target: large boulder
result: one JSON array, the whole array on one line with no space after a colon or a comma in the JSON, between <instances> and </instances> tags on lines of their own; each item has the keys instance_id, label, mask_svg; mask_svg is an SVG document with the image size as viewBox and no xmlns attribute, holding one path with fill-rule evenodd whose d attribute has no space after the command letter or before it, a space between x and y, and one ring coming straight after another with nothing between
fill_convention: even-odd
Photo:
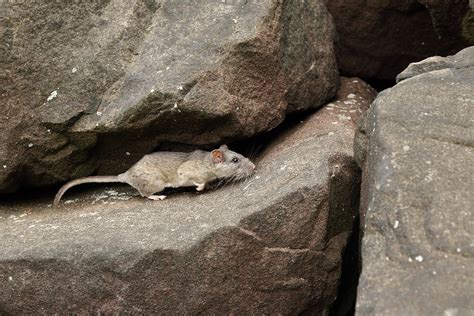
<instances>
[{"instance_id":1,"label":"large boulder","mask_svg":"<svg viewBox=\"0 0 474 316\"><path fill-rule=\"evenodd\" d=\"M357 119L374 97L373 91L358 79L348 79L343 81L342 98L277 136L257 162L257 174L245 181L198 194L194 192L175 193L163 201L151 201L131 196L132 191L119 187L97 187L93 190L70 191L59 209L50 209L50 200L11 201L0 206L0 238L2 245L0 256L0 314L61 313L78 313L207 314L297 314L305 312L318 315L334 301L339 285L342 255L358 209L360 177L359 170L353 158L352 142Z\"/></svg>"},{"instance_id":2,"label":"large boulder","mask_svg":"<svg viewBox=\"0 0 474 316\"><path fill-rule=\"evenodd\" d=\"M41 5L36 1L5 2L1 4L3 26L0 35L2 42L2 75L0 79L1 114L0 119L0 192L13 191L20 186L40 186L94 173L115 173L124 170L146 153L159 146L185 145L204 146L244 138L272 129L282 121L287 113L320 106L333 97L337 89L338 77L333 49L334 24L322 0L300 2L282 1L199 1L191 5L186 1L109 1L50 1Z\"/></svg>"},{"instance_id":3,"label":"large boulder","mask_svg":"<svg viewBox=\"0 0 474 316\"><path fill-rule=\"evenodd\" d=\"M356 137L355 150L358 162L363 168L362 198L361 209L365 217L365 230L362 242L362 256L363 268L358 290L357 315L471 315L474 310L474 198L473 192L474 180L474 47L470 47L449 58L434 58L412 65L399 76L400 82L394 87L379 94L360 126L360 131Z\"/></svg>"},{"instance_id":4,"label":"large boulder","mask_svg":"<svg viewBox=\"0 0 474 316\"><path fill-rule=\"evenodd\" d=\"M376 79L391 80L410 63L435 55L445 55L454 53L468 45L474 45L474 9L469 7L469 0L448 1L444 0L374 0L370 1L360 0L326 0L328 8L333 16L339 36L339 40L336 45L337 50L338 64L342 74Z\"/></svg>"}]
</instances>

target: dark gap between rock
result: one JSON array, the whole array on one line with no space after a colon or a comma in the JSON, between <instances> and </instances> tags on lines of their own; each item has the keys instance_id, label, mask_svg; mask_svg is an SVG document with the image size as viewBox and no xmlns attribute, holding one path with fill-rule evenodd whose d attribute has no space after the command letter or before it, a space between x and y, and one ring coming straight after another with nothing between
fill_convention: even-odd
<instances>
[{"instance_id":1,"label":"dark gap between rock","mask_svg":"<svg viewBox=\"0 0 474 316\"><path fill-rule=\"evenodd\" d=\"M342 316L355 315L355 309L357 294L357 290L361 269L360 239L360 216L357 216L354 221L352 233L350 237L342 258L342 267L341 278L336 300L332 305L327 316Z\"/></svg>"},{"instance_id":2,"label":"dark gap between rock","mask_svg":"<svg viewBox=\"0 0 474 316\"><path fill-rule=\"evenodd\" d=\"M368 78L361 78L366 82L378 92L380 92L384 90L392 87L396 84L395 79L389 79L391 80L386 79Z\"/></svg>"}]
</instances>

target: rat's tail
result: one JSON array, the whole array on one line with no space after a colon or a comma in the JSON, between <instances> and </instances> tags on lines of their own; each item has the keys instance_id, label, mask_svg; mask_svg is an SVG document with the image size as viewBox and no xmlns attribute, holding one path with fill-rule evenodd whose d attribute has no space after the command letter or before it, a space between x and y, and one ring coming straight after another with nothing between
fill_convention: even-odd
<instances>
[{"instance_id":1,"label":"rat's tail","mask_svg":"<svg viewBox=\"0 0 474 316\"><path fill-rule=\"evenodd\" d=\"M54 199L53 206L57 206L59 203L61 198L67 190L74 186L87 183L105 183L120 182L124 182L125 181L120 180L118 176L90 176L88 177L80 178L69 182L62 186L56 195Z\"/></svg>"}]
</instances>

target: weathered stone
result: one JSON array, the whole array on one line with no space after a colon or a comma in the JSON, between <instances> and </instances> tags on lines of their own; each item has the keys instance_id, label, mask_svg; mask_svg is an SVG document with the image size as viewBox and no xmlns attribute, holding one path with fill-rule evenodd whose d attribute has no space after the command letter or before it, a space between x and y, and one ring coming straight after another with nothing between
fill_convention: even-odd
<instances>
[{"instance_id":1,"label":"weathered stone","mask_svg":"<svg viewBox=\"0 0 474 316\"><path fill-rule=\"evenodd\" d=\"M397 75L396 79L397 83L405 79L429 72L446 69L453 68L458 69L472 66L474 63L474 46L465 49L452 56L443 57L439 56L436 56L428 58L419 62L412 63L403 71Z\"/></svg>"},{"instance_id":2,"label":"weathered stone","mask_svg":"<svg viewBox=\"0 0 474 316\"><path fill-rule=\"evenodd\" d=\"M331 104L278 136L257 161L257 174L246 181L198 194L194 192L172 194L165 201L151 201L129 195L132 191L125 189L96 187L94 191L69 192L61 209L52 209L47 205L51 200L11 201L0 206L0 239L3 243L0 258L0 314L9 314L86 312L103 313L123 312L153 314L277 314L320 313L335 299L340 276L341 255L351 232L353 219L357 212L359 191L359 170L353 159L352 142L357 119L371 101L373 94L365 84L356 79L343 79L344 98Z\"/></svg>"},{"instance_id":3,"label":"weathered stone","mask_svg":"<svg viewBox=\"0 0 474 316\"><path fill-rule=\"evenodd\" d=\"M433 58L411 66L399 76L405 79L392 88L380 93L361 123L355 147L357 161L363 168L361 211L365 216L365 231L362 243L363 269L358 290L357 313L361 315L471 315L474 310L474 243L474 198L472 192L474 184L474 50L473 46L450 58L438 58L433 68ZM441 70L439 65L448 65Z\"/></svg>"},{"instance_id":4,"label":"weathered stone","mask_svg":"<svg viewBox=\"0 0 474 316\"><path fill-rule=\"evenodd\" d=\"M116 173L122 171L162 143L169 143L206 146L251 136L276 127L288 113L310 108L318 108L334 96L339 81L333 50L333 24L322 0L305 2L277 1L201 1L197 2L181 1L104 0L100 1L50 1L41 5L35 1L5 1L0 4L2 11L2 57L0 135L0 166L0 192L14 191L18 186L41 186L97 172L102 173Z\"/></svg>"},{"instance_id":5,"label":"weathered stone","mask_svg":"<svg viewBox=\"0 0 474 316\"><path fill-rule=\"evenodd\" d=\"M326 0L326 4L333 17L339 37L339 41L336 45L338 65L343 75L350 75L368 78L391 80L410 63L435 55L445 55L454 53L468 45L474 45L474 24L472 20L473 11L469 7L469 0L457 0L453 1L437 0L410 0L398 1L375 0L371 1L359 0Z\"/></svg>"}]
</instances>

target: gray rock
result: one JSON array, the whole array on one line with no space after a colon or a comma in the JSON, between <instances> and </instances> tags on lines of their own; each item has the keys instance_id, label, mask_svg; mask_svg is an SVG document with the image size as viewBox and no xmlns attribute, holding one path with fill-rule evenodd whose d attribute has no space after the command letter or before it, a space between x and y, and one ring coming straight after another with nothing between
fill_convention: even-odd
<instances>
[{"instance_id":1,"label":"gray rock","mask_svg":"<svg viewBox=\"0 0 474 316\"><path fill-rule=\"evenodd\" d=\"M361 124L355 145L356 157L363 170L361 211L365 216L365 234L362 241L363 269L358 290L357 315L472 315L474 311L474 243L474 198L472 190L474 186L474 50L470 48L455 56L463 56L457 63L463 63L464 67L452 67L430 71L428 67L414 71L414 66L409 67L404 73L421 73L415 76L404 74L405 79L392 88L380 93ZM449 64L458 57L444 59L438 57L437 64Z\"/></svg>"},{"instance_id":2,"label":"gray rock","mask_svg":"<svg viewBox=\"0 0 474 316\"><path fill-rule=\"evenodd\" d=\"M187 1L77 1L65 3L55 1L40 5L36 2L1 2L4 27L0 35L5 46L2 51L2 73L8 74L0 78L2 113L0 117L0 165L8 166L0 169L0 192L14 191L19 186L42 186L93 173L117 173L127 168L142 156L163 144L182 144L206 147L222 142L245 138L276 127L288 113L310 108L317 108L333 97L337 89L338 77L333 49L334 24L321 0L307 2L257 1L201 1L194 3Z\"/></svg>"},{"instance_id":3,"label":"gray rock","mask_svg":"<svg viewBox=\"0 0 474 316\"><path fill-rule=\"evenodd\" d=\"M0 206L0 238L2 245L0 256L0 314L84 312L166 314L296 314L304 312L319 314L334 301L339 283L341 258L358 206L360 173L353 158L352 143L357 119L373 98L373 90L358 79L344 79L341 90L349 93L280 135L266 149L257 163L257 174L246 181L198 194L192 191L172 194L165 201L151 201L129 195L134 192L118 186L70 192L61 208L53 210L45 199L7 202Z\"/></svg>"},{"instance_id":4,"label":"gray rock","mask_svg":"<svg viewBox=\"0 0 474 316\"><path fill-rule=\"evenodd\" d=\"M466 48L454 55L445 57L436 56L428 58L419 62L412 63L403 71L397 75L396 79L397 83L405 79L429 72L450 68L454 68L458 69L472 66L474 63L474 46Z\"/></svg>"}]
</instances>

